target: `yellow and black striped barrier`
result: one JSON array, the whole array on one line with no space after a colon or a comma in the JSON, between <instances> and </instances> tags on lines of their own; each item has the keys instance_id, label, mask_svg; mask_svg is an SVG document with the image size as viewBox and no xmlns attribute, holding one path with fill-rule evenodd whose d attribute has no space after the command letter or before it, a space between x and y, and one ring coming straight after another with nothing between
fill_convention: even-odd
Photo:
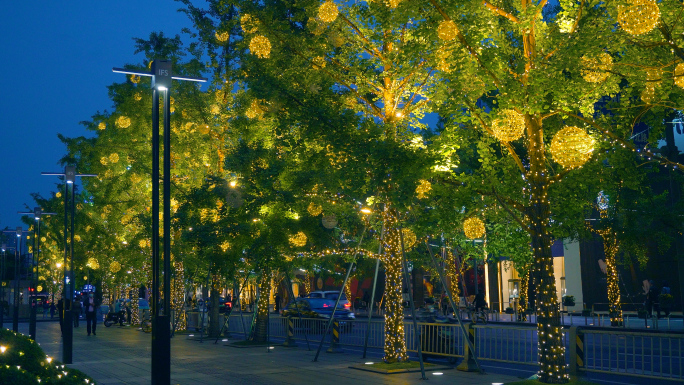
<instances>
[{"instance_id":1,"label":"yellow and black striped barrier","mask_svg":"<svg viewBox=\"0 0 684 385\"><path fill-rule=\"evenodd\" d=\"M581 328L577 326L572 326L569 330L569 338L570 360L569 371L571 375L578 375L580 371L585 368L584 339L584 335L581 331Z\"/></svg>"},{"instance_id":2,"label":"yellow and black striped barrier","mask_svg":"<svg viewBox=\"0 0 684 385\"><path fill-rule=\"evenodd\" d=\"M457 370L470 372L474 371L478 371L478 366L474 359L474 352L472 351L467 343L464 343L464 358L462 362L457 366ZM468 333L468 337L474 348L475 346L475 331L474 324L475 323L471 322L466 325L466 329Z\"/></svg>"},{"instance_id":3,"label":"yellow and black striped barrier","mask_svg":"<svg viewBox=\"0 0 684 385\"><path fill-rule=\"evenodd\" d=\"M332 324L332 331L330 347L325 351L328 353L342 353L343 351L339 345L340 335L339 320L335 319Z\"/></svg>"},{"instance_id":4,"label":"yellow and black striped barrier","mask_svg":"<svg viewBox=\"0 0 684 385\"><path fill-rule=\"evenodd\" d=\"M298 346L294 339L294 322L291 316L286 317L287 323L287 336L285 341L282 346L289 347L294 347Z\"/></svg>"}]
</instances>

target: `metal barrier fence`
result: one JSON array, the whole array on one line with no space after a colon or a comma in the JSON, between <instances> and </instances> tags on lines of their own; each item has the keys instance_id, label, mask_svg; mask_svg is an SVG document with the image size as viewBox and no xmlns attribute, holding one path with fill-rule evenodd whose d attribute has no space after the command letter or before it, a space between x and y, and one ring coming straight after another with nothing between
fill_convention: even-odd
<instances>
[{"instance_id":1,"label":"metal barrier fence","mask_svg":"<svg viewBox=\"0 0 684 385\"><path fill-rule=\"evenodd\" d=\"M649 332L650 333L632 331L571 328L571 341L575 340L575 346L571 346L571 371L575 366L578 371L611 373L652 378L663 378L680 381L684 381L683 373L684 355L684 334Z\"/></svg>"},{"instance_id":2,"label":"metal barrier fence","mask_svg":"<svg viewBox=\"0 0 684 385\"><path fill-rule=\"evenodd\" d=\"M591 328L575 327L563 329L563 340L566 347L566 360L570 365L570 372L576 374L581 371L608 373L684 381L684 334ZM466 324L475 330L475 356L480 360L531 365L538 365L538 343L536 326L527 324L500 324ZM429 323L418 323L421 337L421 349L426 357L439 357L453 360L464 355L464 340L459 324ZM295 340L303 341L307 337L310 343L320 343L328 321L324 319L293 318ZM340 321L340 346L363 346L367 327L367 320ZM374 319L370 324L368 347L382 349L384 345L384 321ZM270 321L270 337L276 340L285 340L287 333L287 318L273 317ZM408 352L417 352L418 348L413 323L409 321L404 324ZM229 333L243 334L239 315L231 315L229 325ZM252 315L242 315L246 332L249 332Z\"/></svg>"}]
</instances>

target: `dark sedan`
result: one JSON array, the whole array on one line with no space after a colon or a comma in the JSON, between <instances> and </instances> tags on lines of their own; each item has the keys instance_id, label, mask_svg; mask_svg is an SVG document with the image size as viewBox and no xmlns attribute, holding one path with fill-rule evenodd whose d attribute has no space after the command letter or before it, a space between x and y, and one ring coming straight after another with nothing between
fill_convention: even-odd
<instances>
[{"instance_id":1,"label":"dark sedan","mask_svg":"<svg viewBox=\"0 0 684 385\"><path fill-rule=\"evenodd\" d=\"M293 302L289 303L284 309L282 313L283 317L298 317L307 318L330 319L333 309L335 305L335 301L327 299L305 298L300 298ZM347 329L351 327L351 323L345 321L351 321L355 319L354 313L347 309L341 304L339 304L334 315L335 319L339 320L341 325Z\"/></svg>"}]
</instances>

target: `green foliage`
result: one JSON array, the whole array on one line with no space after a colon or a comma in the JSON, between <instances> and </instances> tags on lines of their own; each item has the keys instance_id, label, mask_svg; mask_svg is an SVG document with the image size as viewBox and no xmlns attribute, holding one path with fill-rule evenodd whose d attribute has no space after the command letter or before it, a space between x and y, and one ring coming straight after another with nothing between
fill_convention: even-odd
<instances>
[{"instance_id":1,"label":"green foliage","mask_svg":"<svg viewBox=\"0 0 684 385\"><path fill-rule=\"evenodd\" d=\"M48 359L37 343L28 337L3 328L0 332L0 346L5 347L4 353L0 353L0 383L15 384L36 384L40 378L42 384L82 384L88 381L93 384L93 380L78 370L66 367L57 361Z\"/></svg>"}]
</instances>

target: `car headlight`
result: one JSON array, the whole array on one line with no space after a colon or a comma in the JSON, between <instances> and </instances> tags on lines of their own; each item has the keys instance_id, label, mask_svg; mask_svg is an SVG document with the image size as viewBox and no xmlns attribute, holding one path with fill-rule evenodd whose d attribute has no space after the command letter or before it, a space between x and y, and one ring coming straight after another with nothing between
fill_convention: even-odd
<instances>
[{"instance_id":1,"label":"car headlight","mask_svg":"<svg viewBox=\"0 0 684 385\"><path fill-rule=\"evenodd\" d=\"M330 316L331 315L325 314L319 314L319 316L323 318L328 318L329 320Z\"/></svg>"},{"instance_id":2,"label":"car headlight","mask_svg":"<svg viewBox=\"0 0 684 385\"><path fill-rule=\"evenodd\" d=\"M349 316L350 317L348 318L355 319L355 314L354 313L350 313Z\"/></svg>"}]
</instances>

